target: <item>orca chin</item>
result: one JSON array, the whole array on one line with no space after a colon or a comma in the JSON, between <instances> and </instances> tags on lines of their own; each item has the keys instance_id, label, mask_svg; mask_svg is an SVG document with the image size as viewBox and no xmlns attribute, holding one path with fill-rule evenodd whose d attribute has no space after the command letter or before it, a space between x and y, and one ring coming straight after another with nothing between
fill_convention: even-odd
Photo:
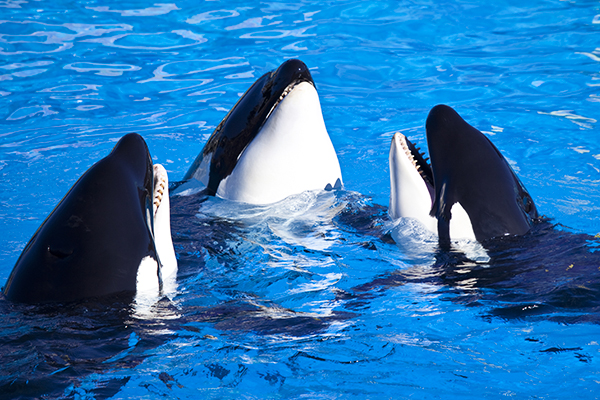
<instances>
[{"instance_id":1,"label":"orca chin","mask_svg":"<svg viewBox=\"0 0 600 400\"><path fill-rule=\"evenodd\" d=\"M227 199L254 204L270 204L304 191L342 188L342 177L338 159L324 122L318 95L314 82L308 69L302 61L293 59L285 62L276 70L267 73L257 80L239 100L215 130L183 179L188 182L200 182L205 188L204 193ZM189 185L183 184L177 191L182 194Z\"/></svg>"},{"instance_id":2,"label":"orca chin","mask_svg":"<svg viewBox=\"0 0 600 400\"><path fill-rule=\"evenodd\" d=\"M431 110L426 121L426 131L430 161L401 133L396 133L392 140L389 157L391 190L390 195L389 214L392 219L404 217L416 219L430 231L438 234L440 243L445 245L456 239L470 239L482 242L492 238L509 235L523 235L529 231L534 220L538 218L538 213L531 197L503 156L486 136L466 122L450 106L438 105Z\"/></svg>"},{"instance_id":3,"label":"orca chin","mask_svg":"<svg viewBox=\"0 0 600 400\"><path fill-rule=\"evenodd\" d=\"M127 293L134 294L161 287L164 277L170 278L176 273L177 263L171 239L167 173L161 165L153 165L147 146L142 137L136 134L127 134L119 141L110 154L89 168L79 179L41 225L25 247L11 273L4 289L5 296L12 301L32 303L43 302L67 302Z\"/></svg>"}]
</instances>

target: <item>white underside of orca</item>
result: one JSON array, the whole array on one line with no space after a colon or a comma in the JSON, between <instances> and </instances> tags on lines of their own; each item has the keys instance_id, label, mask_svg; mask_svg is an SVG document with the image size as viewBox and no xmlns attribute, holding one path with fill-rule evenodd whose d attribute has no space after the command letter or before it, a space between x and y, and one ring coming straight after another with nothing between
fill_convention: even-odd
<instances>
[{"instance_id":1,"label":"white underside of orca","mask_svg":"<svg viewBox=\"0 0 600 400\"><path fill-rule=\"evenodd\" d=\"M154 192L153 196L154 226L154 242L159 261L149 256L142 259L138 269L136 285L135 307L138 313L143 313L164 295L172 299L176 290L177 260L175 254L172 241L170 223L170 207L167 172L161 164L154 164Z\"/></svg>"},{"instance_id":2,"label":"white underside of orca","mask_svg":"<svg viewBox=\"0 0 600 400\"><path fill-rule=\"evenodd\" d=\"M303 82L296 85L283 99L272 112L258 134L239 156L237 164L232 173L220 182L216 195L222 198L254 204L270 204L281 200L291 195L310 190L323 190L328 185L334 186L338 180L342 183L341 171L335 150L326 129L317 92L313 85L307 82Z\"/></svg>"},{"instance_id":3,"label":"white underside of orca","mask_svg":"<svg viewBox=\"0 0 600 400\"><path fill-rule=\"evenodd\" d=\"M437 219L429 215L433 204L432 198L433 194L421 176L407 146L405 136L398 131L392 139L389 156L390 174L390 200L388 213L392 219L405 218L412 218L417 220L428 230L437 234ZM459 202L451 207L450 234L451 239L463 239L476 240L471 221L467 213Z\"/></svg>"}]
</instances>

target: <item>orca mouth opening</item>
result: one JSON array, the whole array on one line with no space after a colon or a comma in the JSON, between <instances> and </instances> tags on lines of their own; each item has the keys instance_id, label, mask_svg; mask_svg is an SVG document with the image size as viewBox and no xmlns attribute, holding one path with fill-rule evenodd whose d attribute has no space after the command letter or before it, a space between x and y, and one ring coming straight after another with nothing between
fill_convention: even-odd
<instances>
[{"instance_id":1,"label":"orca mouth opening","mask_svg":"<svg viewBox=\"0 0 600 400\"><path fill-rule=\"evenodd\" d=\"M160 207L164 196L168 196L168 180L167 173L164 167L159 164L154 164L154 180L153 203L153 210L154 216L155 218Z\"/></svg>"},{"instance_id":2,"label":"orca mouth opening","mask_svg":"<svg viewBox=\"0 0 600 400\"><path fill-rule=\"evenodd\" d=\"M429 187L433 187L433 175L431 167L428 162L429 158L425 157L425 152L421 152L420 148L414 145L406 136L402 135L402 140L400 142L402 148L405 154L412 163L417 171Z\"/></svg>"}]
</instances>

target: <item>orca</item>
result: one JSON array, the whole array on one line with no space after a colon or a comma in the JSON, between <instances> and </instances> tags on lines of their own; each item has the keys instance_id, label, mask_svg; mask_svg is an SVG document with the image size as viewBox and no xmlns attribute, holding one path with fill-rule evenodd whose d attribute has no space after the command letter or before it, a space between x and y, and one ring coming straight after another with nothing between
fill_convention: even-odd
<instances>
[{"instance_id":1,"label":"orca","mask_svg":"<svg viewBox=\"0 0 600 400\"><path fill-rule=\"evenodd\" d=\"M242 96L217 127L183 178L183 182L200 182L204 188L203 193L231 200L253 204L270 204L303 191L342 188L342 177L339 162L334 148L326 129L315 84L307 67L301 60L291 59L284 62L280 67L261 76ZM189 185L184 184L177 192L183 194Z\"/></svg>"},{"instance_id":2,"label":"orca","mask_svg":"<svg viewBox=\"0 0 600 400\"><path fill-rule=\"evenodd\" d=\"M8 279L3 292L7 299L17 302L31 303L50 302L67 302L127 293L131 294L159 288L162 279L171 278L178 268L171 238L167 173L161 165L153 165L148 148L143 138L134 132L121 138L110 154L93 165L82 175L37 230L20 255Z\"/></svg>"},{"instance_id":3,"label":"orca","mask_svg":"<svg viewBox=\"0 0 600 400\"><path fill-rule=\"evenodd\" d=\"M506 160L490 140L481 132L467 123L454 109L445 105L437 105L430 112L426 121L426 134L430 161L400 132L395 134L392 140L389 157L391 186L389 212L391 219L406 217L417 219L430 231L438 234L440 244L449 244L450 240L469 239L482 242L492 238L510 235L522 235L528 233L539 214L531 197Z\"/></svg>"}]
</instances>

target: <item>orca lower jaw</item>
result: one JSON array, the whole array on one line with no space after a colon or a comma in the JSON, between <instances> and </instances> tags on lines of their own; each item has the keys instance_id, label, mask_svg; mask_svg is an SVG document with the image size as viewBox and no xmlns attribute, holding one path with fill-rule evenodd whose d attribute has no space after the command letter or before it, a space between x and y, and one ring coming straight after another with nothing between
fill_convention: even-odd
<instances>
[{"instance_id":1,"label":"orca lower jaw","mask_svg":"<svg viewBox=\"0 0 600 400\"><path fill-rule=\"evenodd\" d=\"M153 302L160 293L162 286L162 292L170 292L174 290L177 267L177 262L172 241L170 223L170 216L169 185L167 172L163 166L159 164L153 165L154 173L153 208L153 238L158 260L154 260L153 257L148 256L142 259L138 268L136 287L136 303L140 303L142 298L146 298L145 302Z\"/></svg>"},{"instance_id":2,"label":"orca lower jaw","mask_svg":"<svg viewBox=\"0 0 600 400\"><path fill-rule=\"evenodd\" d=\"M154 237L156 249L161 263L161 273L162 279L175 274L177 270L177 262L172 241L170 222L170 213L169 184L167 172L163 166L159 164L154 164L154 196L153 200L154 208Z\"/></svg>"},{"instance_id":3,"label":"orca lower jaw","mask_svg":"<svg viewBox=\"0 0 600 400\"><path fill-rule=\"evenodd\" d=\"M268 204L277 202L291 195L310 190L321 190L328 188L341 187L342 183L341 171L335 150L326 129L317 92L313 84L307 81L302 81L287 87L255 137L240 154L233 172L219 183L216 195L223 198L254 204Z\"/></svg>"}]
</instances>

